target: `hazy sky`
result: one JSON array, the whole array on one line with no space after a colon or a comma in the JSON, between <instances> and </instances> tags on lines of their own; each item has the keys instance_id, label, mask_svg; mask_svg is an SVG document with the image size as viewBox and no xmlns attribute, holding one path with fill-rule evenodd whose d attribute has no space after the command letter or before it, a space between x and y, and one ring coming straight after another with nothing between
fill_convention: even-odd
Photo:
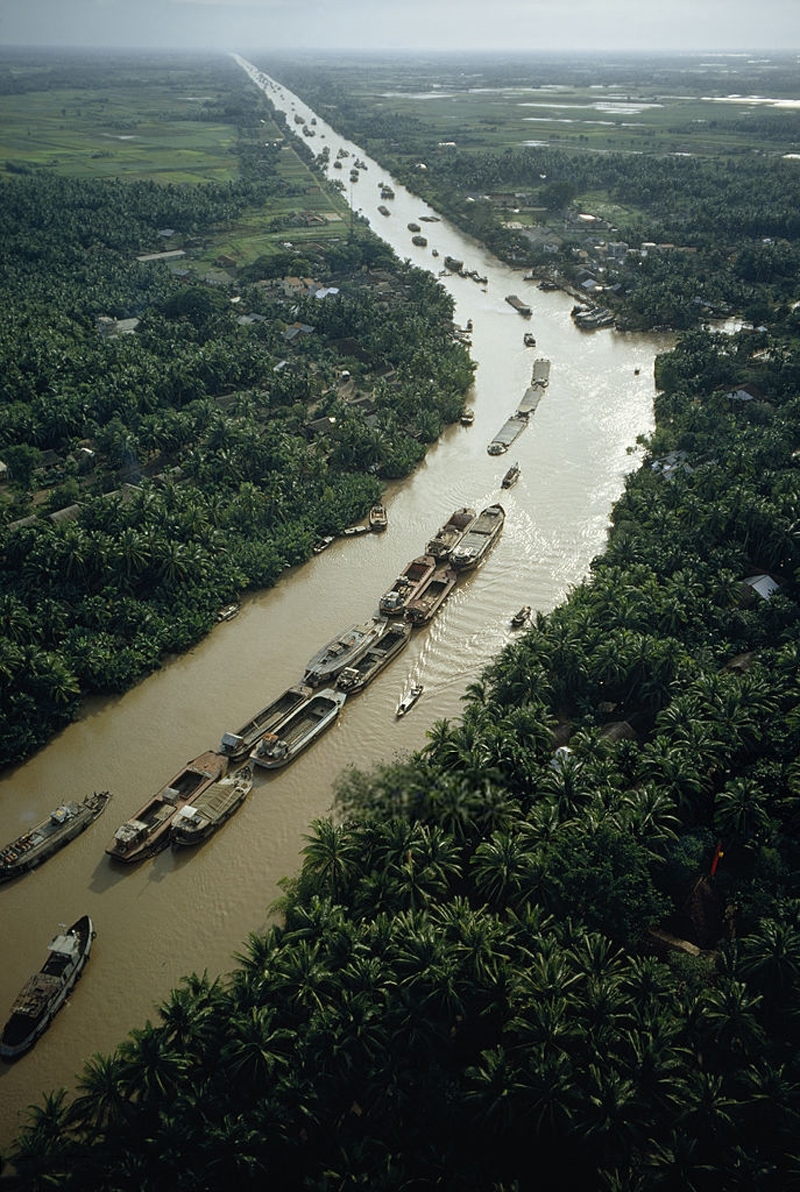
<instances>
[{"instance_id":1,"label":"hazy sky","mask_svg":"<svg viewBox=\"0 0 800 1192\"><path fill-rule=\"evenodd\" d=\"M671 50L675 49L734 50L800 50L800 0L496 0L0 0L0 45L214 48L248 50L276 48L324 47L362 49Z\"/></svg>"}]
</instances>

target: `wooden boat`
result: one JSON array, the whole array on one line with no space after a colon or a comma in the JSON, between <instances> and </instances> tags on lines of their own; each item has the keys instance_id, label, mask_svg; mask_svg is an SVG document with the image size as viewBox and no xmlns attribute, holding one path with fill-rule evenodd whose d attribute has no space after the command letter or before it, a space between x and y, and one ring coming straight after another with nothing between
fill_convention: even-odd
<instances>
[{"instance_id":1,"label":"wooden boat","mask_svg":"<svg viewBox=\"0 0 800 1192\"><path fill-rule=\"evenodd\" d=\"M440 527L435 536L427 544L425 550L427 555L431 555L438 560L449 558L450 554L476 517L476 512L474 508L462 507L453 512L447 523Z\"/></svg>"},{"instance_id":2,"label":"wooden boat","mask_svg":"<svg viewBox=\"0 0 800 1192\"><path fill-rule=\"evenodd\" d=\"M463 261L455 258L447 254L444 258L444 265L446 269L452 272L459 273L463 268Z\"/></svg>"},{"instance_id":3,"label":"wooden boat","mask_svg":"<svg viewBox=\"0 0 800 1192\"><path fill-rule=\"evenodd\" d=\"M384 205L382 204L378 206L378 212L385 216L389 216L391 211Z\"/></svg>"},{"instance_id":4,"label":"wooden boat","mask_svg":"<svg viewBox=\"0 0 800 1192\"><path fill-rule=\"evenodd\" d=\"M61 934L56 935L48 946L48 956L42 968L27 981L15 1000L0 1037L0 1057L7 1060L16 1058L30 1049L47 1028L75 985L88 959L95 934L91 918L85 914Z\"/></svg>"},{"instance_id":5,"label":"wooden boat","mask_svg":"<svg viewBox=\"0 0 800 1192\"><path fill-rule=\"evenodd\" d=\"M270 769L282 767L291 761L335 721L347 697L345 693L331 688L327 688L311 697L283 721L277 732L265 734L258 746L253 751L250 756L255 764Z\"/></svg>"},{"instance_id":6,"label":"wooden boat","mask_svg":"<svg viewBox=\"0 0 800 1192\"><path fill-rule=\"evenodd\" d=\"M532 312L530 307L515 295L511 294L506 296L505 301L515 309L520 314L524 317L530 317Z\"/></svg>"},{"instance_id":7,"label":"wooden boat","mask_svg":"<svg viewBox=\"0 0 800 1192\"><path fill-rule=\"evenodd\" d=\"M252 768L248 765L208 787L197 799L181 808L173 819L170 830L170 843L175 846L191 846L204 841L236 812L252 789L253 781Z\"/></svg>"},{"instance_id":8,"label":"wooden boat","mask_svg":"<svg viewBox=\"0 0 800 1192\"><path fill-rule=\"evenodd\" d=\"M181 771L139 810L134 817L120 826L105 851L109 856L127 863L136 862L154 854L168 843L171 823L178 810L197 799L210 786L224 776L227 766L227 758L214 751L207 751L185 765Z\"/></svg>"},{"instance_id":9,"label":"wooden boat","mask_svg":"<svg viewBox=\"0 0 800 1192\"><path fill-rule=\"evenodd\" d=\"M376 502L370 509L368 518L370 529L375 532L382 532L387 528L388 522L388 516L386 508L382 503Z\"/></svg>"},{"instance_id":10,"label":"wooden boat","mask_svg":"<svg viewBox=\"0 0 800 1192\"><path fill-rule=\"evenodd\" d=\"M404 622L387 622L386 629L381 636L353 666L345 668L340 674L337 681L338 689L349 694L360 691L408 644L411 634L411 625Z\"/></svg>"},{"instance_id":11,"label":"wooden boat","mask_svg":"<svg viewBox=\"0 0 800 1192\"><path fill-rule=\"evenodd\" d=\"M531 606L525 605L516 613L511 618L511 626L515 628L519 628L530 618L531 612Z\"/></svg>"},{"instance_id":12,"label":"wooden boat","mask_svg":"<svg viewBox=\"0 0 800 1192\"><path fill-rule=\"evenodd\" d=\"M396 709L396 717L401 718L413 707L421 695L424 689L420 683L412 686L399 702Z\"/></svg>"},{"instance_id":13,"label":"wooden boat","mask_svg":"<svg viewBox=\"0 0 800 1192\"><path fill-rule=\"evenodd\" d=\"M382 633L385 621L382 616L363 623L352 626L329 642L313 655L306 666L303 682L314 688L334 682L341 671L347 666L353 665L370 647Z\"/></svg>"},{"instance_id":14,"label":"wooden boat","mask_svg":"<svg viewBox=\"0 0 800 1192\"><path fill-rule=\"evenodd\" d=\"M420 233L421 229L419 224L413 221L407 224L408 229L413 233Z\"/></svg>"},{"instance_id":15,"label":"wooden boat","mask_svg":"<svg viewBox=\"0 0 800 1192\"><path fill-rule=\"evenodd\" d=\"M60 805L51 812L47 818L26 831L0 851L0 882L9 880L31 870L47 859L82 832L104 811L111 798L110 791L95 792L80 803L72 801Z\"/></svg>"},{"instance_id":16,"label":"wooden boat","mask_svg":"<svg viewBox=\"0 0 800 1192\"><path fill-rule=\"evenodd\" d=\"M507 489L513 486L519 478L520 470L518 463L515 462L506 472L501 482L501 486L503 489Z\"/></svg>"},{"instance_id":17,"label":"wooden boat","mask_svg":"<svg viewBox=\"0 0 800 1192\"><path fill-rule=\"evenodd\" d=\"M469 426L473 424L475 419L475 414L473 409L466 407L461 415L460 420L462 426Z\"/></svg>"},{"instance_id":18,"label":"wooden boat","mask_svg":"<svg viewBox=\"0 0 800 1192\"><path fill-rule=\"evenodd\" d=\"M505 520L505 511L501 505L493 504L482 511L469 528L451 555L452 566L457 570L466 570L474 568L485 556L499 535Z\"/></svg>"},{"instance_id":19,"label":"wooden boat","mask_svg":"<svg viewBox=\"0 0 800 1192\"><path fill-rule=\"evenodd\" d=\"M248 721L235 733L223 733L219 752L232 761L240 760L248 755L258 740L265 732L270 731L305 699L311 695L312 688L302 685L295 685L285 691Z\"/></svg>"},{"instance_id":20,"label":"wooden boat","mask_svg":"<svg viewBox=\"0 0 800 1192\"><path fill-rule=\"evenodd\" d=\"M414 234L411 239L412 244L419 247L427 247L427 238L419 234Z\"/></svg>"},{"instance_id":21,"label":"wooden boat","mask_svg":"<svg viewBox=\"0 0 800 1192\"><path fill-rule=\"evenodd\" d=\"M314 555L319 555L331 545L334 540L334 536L326 536L317 540L312 547L312 551Z\"/></svg>"},{"instance_id":22,"label":"wooden boat","mask_svg":"<svg viewBox=\"0 0 800 1192\"><path fill-rule=\"evenodd\" d=\"M238 603L231 603L220 609L216 618L218 622L225 622L231 620L238 615L240 608Z\"/></svg>"},{"instance_id":23,"label":"wooden boat","mask_svg":"<svg viewBox=\"0 0 800 1192\"><path fill-rule=\"evenodd\" d=\"M409 601L413 599L420 587L432 574L436 566L436 559L427 553L412 560L394 582L391 588L379 598L379 612L385 616L395 616L402 615Z\"/></svg>"},{"instance_id":24,"label":"wooden boat","mask_svg":"<svg viewBox=\"0 0 800 1192\"><path fill-rule=\"evenodd\" d=\"M532 374L532 384L546 387L549 382L551 363L547 358L537 358L534 362Z\"/></svg>"},{"instance_id":25,"label":"wooden boat","mask_svg":"<svg viewBox=\"0 0 800 1192\"><path fill-rule=\"evenodd\" d=\"M415 626L420 626L428 622L434 615L455 586L458 578L457 572L447 564L437 568L426 582L421 586L413 599L407 605L405 611L406 618Z\"/></svg>"}]
</instances>

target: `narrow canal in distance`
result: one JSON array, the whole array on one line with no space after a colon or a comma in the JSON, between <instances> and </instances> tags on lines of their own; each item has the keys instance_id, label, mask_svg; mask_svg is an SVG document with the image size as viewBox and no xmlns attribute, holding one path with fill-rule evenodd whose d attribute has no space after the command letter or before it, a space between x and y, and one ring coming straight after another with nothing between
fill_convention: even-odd
<instances>
[{"instance_id":1,"label":"narrow canal in distance","mask_svg":"<svg viewBox=\"0 0 800 1192\"><path fill-rule=\"evenodd\" d=\"M590 560L603 549L610 510L636 460L626 449L652 428L653 355L670 344L666 338L578 332L569 318L573 300L562 293L544 294L444 221L424 224L428 248L413 247L407 224L434 213L317 117L316 146L329 145L332 163L341 145L369 165L352 189L352 203L400 256L434 272L448 253L488 278L487 288L455 275L441 279L454 295L458 323L473 319L472 354L479 366L470 400L477 414L472 428L450 427L413 476L388 488L389 529L383 534L341 539L306 565L287 574L275 589L246 596L239 616L121 697L89 701L82 716L38 755L0 778L0 844L12 839L63 800L80 799L94 789L111 789L115 795L103 817L44 866L1 890L5 960L0 973L0 1015L3 1021L18 990L44 959L47 942L59 926L89 912L98 931L92 957L82 982L33 1051L13 1065L0 1067L0 1148L16 1135L25 1107L56 1086L72 1088L86 1058L113 1050L132 1027L141 1026L185 973L228 973L248 934L265 926L282 877L296 871L307 825L330 811L334 777L353 762L362 768L421 747L434 720L459 717L464 689L513 636L508 619L523 603L547 612L586 574ZM103 852L117 825L129 817L189 759L210 748L301 675L306 660L335 633L372 615L381 594L457 506L482 507L499 499L508 512L503 534L483 565L461 581L429 627L415 632L409 647L360 695L350 699L334 727L285 771L258 774L251 794L237 815L197 851L163 853L130 869L114 866ZM485 447L522 397L538 354L553 362L549 387L529 425L506 456L490 457ZM424 684L423 696L406 719L395 721L395 704L412 680ZM311 119L310 109L270 80L267 91L275 106ZM532 320L523 320L503 299L515 292L533 308ZM389 218L378 214L380 180L395 189ZM515 459L522 469L519 483L501 495L500 479ZM523 347L524 331L534 330L537 348Z\"/></svg>"}]
</instances>

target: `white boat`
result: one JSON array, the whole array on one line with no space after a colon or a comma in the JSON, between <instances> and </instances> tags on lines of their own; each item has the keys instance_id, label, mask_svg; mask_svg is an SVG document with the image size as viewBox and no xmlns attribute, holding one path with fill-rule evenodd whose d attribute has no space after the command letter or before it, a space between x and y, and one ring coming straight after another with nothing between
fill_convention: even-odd
<instances>
[{"instance_id":1,"label":"white boat","mask_svg":"<svg viewBox=\"0 0 800 1192\"><path fill-rule=\"evenodd\" d=\"M396 709L396 717L400 718L407 714L417 701L421 695L424 689L421 684L414 684L408 691L399 702Z\"/></svg>"}]
</instances>

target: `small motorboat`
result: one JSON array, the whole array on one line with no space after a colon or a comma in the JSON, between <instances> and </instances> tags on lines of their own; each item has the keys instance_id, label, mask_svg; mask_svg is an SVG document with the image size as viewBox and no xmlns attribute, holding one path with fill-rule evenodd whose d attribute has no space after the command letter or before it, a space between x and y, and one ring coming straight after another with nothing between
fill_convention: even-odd
<instances>
[{"instance_id":1,"label":"small motorboat","mask_svg":"<svg viewBox=\"0 0 800 1192\"><path fill-rule=\"evenodd\" d=\"M414 684L408 691L399 702L396 709L396 717L401 718L413 707L421 695L424 689L421 684Z\"/></svg>"},{"instance_id":2,"label":"small motorboat","mask_svg":"<svg viewBox=\"0 0 800 1192\"><path fill-rule=\"evenodd\" d=\"M529 347L536 347L536 339L533 333L529 332L526 332L523 338L524 346Z\"/></svg>"},{"instance_id":3,"label":"small motorboat","mask_svg":"<svg viewBox=\"0 0 800 1192\"><path fill-rule=\"evenodd\" d=\"M521 628L530 617L531 613L531 606L527 605L522 607L519 611L512 616L511 621L512 628Z\"/></svg>"},{"instance_id":4,"label":"small motorboat","mask_svg":"<svg viewBox=\"0 0 800 1192\"><path fill-rule=\"evenodd\" d=\"M474 422L475 418L475 414L472 408L466 407L461 415L460 420L462 426L471 426Z\"/></svg>"},{"instance_id":5,"label":"small motorboat","mask_svg":"<svg viewBox=\"0 0 800 1192\"><path fill-rule=\"evenodd\" d=\"M520 470L518 463L514 463L507 471L502 479L501 486L503 489L507 489L513 486L519 478Z\"/></svg>"},{"instance_id":6,"label":"small motorboat","mask_svg":"<svg viewBox=\"0 0 800 1192\"><path fill-rule=\"evenodd\" d=\"M218 622L226 622L231 620L238 615L240 608L239 603L232 603L225 606L218 611L216 618Z\"/></svg>"},{"instance_id":7,"label":"small motorboat","mask_svg":"<svg viewBox=\"0 0 800 1192\"><path fill-rule=\"evenodd\" d=\"M368 515L369 527L374 532L382 532L387 528L388 522L388 515L385 507L382 503L378 502L371 507Z\"/></svg>"}]
</instances>

